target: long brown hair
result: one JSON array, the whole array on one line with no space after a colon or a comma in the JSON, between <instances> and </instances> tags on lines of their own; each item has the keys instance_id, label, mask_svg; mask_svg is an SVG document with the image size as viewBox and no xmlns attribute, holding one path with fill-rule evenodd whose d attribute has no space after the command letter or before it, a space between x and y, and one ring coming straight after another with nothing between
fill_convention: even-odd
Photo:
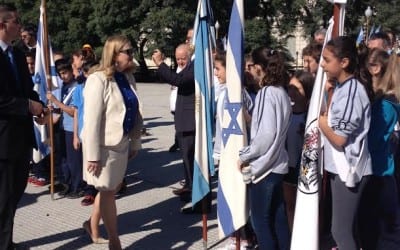
<instances>
[{"instance_id":1,"label":"long brown hair","mask_svg":"<svg viewBox=\"0 0 400 250\"><path fill-rule=\"evenodd\" d=\"M278 51L265 47L260 47L254 50L253 50L251 54L252 58L254 64L260 65L265 74L265 75L261 82L261 87L266 86L280 86L285 87L289 81L289 77L286 66L285 62L285 58L282 52Z\"/></svg>"}]
</instances>

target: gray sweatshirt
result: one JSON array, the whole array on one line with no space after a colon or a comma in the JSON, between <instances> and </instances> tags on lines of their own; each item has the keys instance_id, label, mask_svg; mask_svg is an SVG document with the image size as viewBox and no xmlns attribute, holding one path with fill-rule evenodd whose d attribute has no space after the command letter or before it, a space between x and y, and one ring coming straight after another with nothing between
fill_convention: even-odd
<instances>
[{"instance_id":1,"label":"gray sweatshirt","mask_svg":"<svg viewBox=\"0 0 400 250\"><path fill-rule=\"evenodd\" d=\"M239 151L239 156L241 161L249 164L251 168L252 182L256 183L265 177L271 172L275 173L284 174L288 172L288 155L285 146L286 138L292 111L291 108L290 100L285 90L281 87L268 86L261 89L256 96L251 125L251 137L250 144Z\"/></svg>"}]
</instances>

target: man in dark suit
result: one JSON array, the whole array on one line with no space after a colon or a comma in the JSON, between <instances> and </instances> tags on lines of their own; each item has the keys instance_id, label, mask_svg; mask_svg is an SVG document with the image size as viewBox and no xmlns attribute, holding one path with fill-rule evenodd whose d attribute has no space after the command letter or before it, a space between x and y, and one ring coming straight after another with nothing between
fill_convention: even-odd
<instances>
[{"instance_id":1,"label":"man in dark suit","mask_svg":"<svg viewBox=\"0 0 400 250\"><path fill-rule=\"evenodd\" d=\"M159 50L155 50L152 57L154 62L158 67L158 73L160 77L170 84L178 87L176 105L174 118L176 131L180 148L182 153L183 162L185 171L185 185L180 189L172 191L175 195L190 195L192 187L194 157L195 135L195 91L194 68L194 64L190 60L190 52L189 45L185 44L181 44L176 48L175 55L178 62L178 66L184 68L178 73L173 72L163 61L163 55ZM180 65L179 60L183 59L186 61L185 65Z\"/></svg>"},{"instance_id":2,"label":"man in dark suit","mask_svg":"<svg viewBox=\"0 0 400 250\"><path fill-rule=\"evenodd\" d=\"M33 148L36 144L34 134L32 116L39 116L43 115L43 104L39 101L39 97L33 90L33 84L28 69L25 56L23 52L12 47L11 43L19 37L21 25L19 17L16 9L13 5L7 4L0 4L0 118L0 250L16 249L12 241L13 223L17 205L21 198L26 187L30 160Z\"/></svg>"}]
</instances>

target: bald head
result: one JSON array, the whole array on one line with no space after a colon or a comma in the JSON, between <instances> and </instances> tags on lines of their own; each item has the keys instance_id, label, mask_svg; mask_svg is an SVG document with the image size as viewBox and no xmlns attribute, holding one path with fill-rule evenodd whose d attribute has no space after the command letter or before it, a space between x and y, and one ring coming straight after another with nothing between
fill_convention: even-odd
<instances>
[{"instance_id":1,"label":"bald head","mask_svg":"<svg viewBox=\"0 0 400 250\"><path fill-rule=\"evenodd\" d=\"M181 44L176 48L175 52L175 56L177 63L178 67L182 69L185 68L190 59L190 48L188 44Z\"/></svg>"}]
</instances>

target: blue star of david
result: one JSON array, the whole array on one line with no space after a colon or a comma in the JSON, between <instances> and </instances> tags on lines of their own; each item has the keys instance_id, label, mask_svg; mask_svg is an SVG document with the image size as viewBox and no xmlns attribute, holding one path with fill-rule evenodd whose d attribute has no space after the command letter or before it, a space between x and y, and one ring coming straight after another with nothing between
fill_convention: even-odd
<instances>
[{"instance_id":1,"label":"blue star of david","mask_svg":"<svg viewBox=\"0 0 400 250\"><path fill-rule=\"evenodd\" d=\"M36 73L35 77L34 75L34 83L36 84L40 84L41 82L41 77L39 73Z\"/></svg>"},{"instance_id":2,"label":"blue star of david","mask_svg":"<svg viewBox=\"0 0 400 250\"><path fill-rule=\"evenodd\" d=\"M226 110L227 110L231 118L230 122L227 128L223 128L222 131L222 140L225 147L229 138L231 134L239 135L243 135L243 133L240 127L237 119L238 117L239 112L242 106L242 103L238 102L238 103L231 102L230 103L229 98L226 98L227 103L226 101L224 108Z\"/></svg>"}]
</instances>

